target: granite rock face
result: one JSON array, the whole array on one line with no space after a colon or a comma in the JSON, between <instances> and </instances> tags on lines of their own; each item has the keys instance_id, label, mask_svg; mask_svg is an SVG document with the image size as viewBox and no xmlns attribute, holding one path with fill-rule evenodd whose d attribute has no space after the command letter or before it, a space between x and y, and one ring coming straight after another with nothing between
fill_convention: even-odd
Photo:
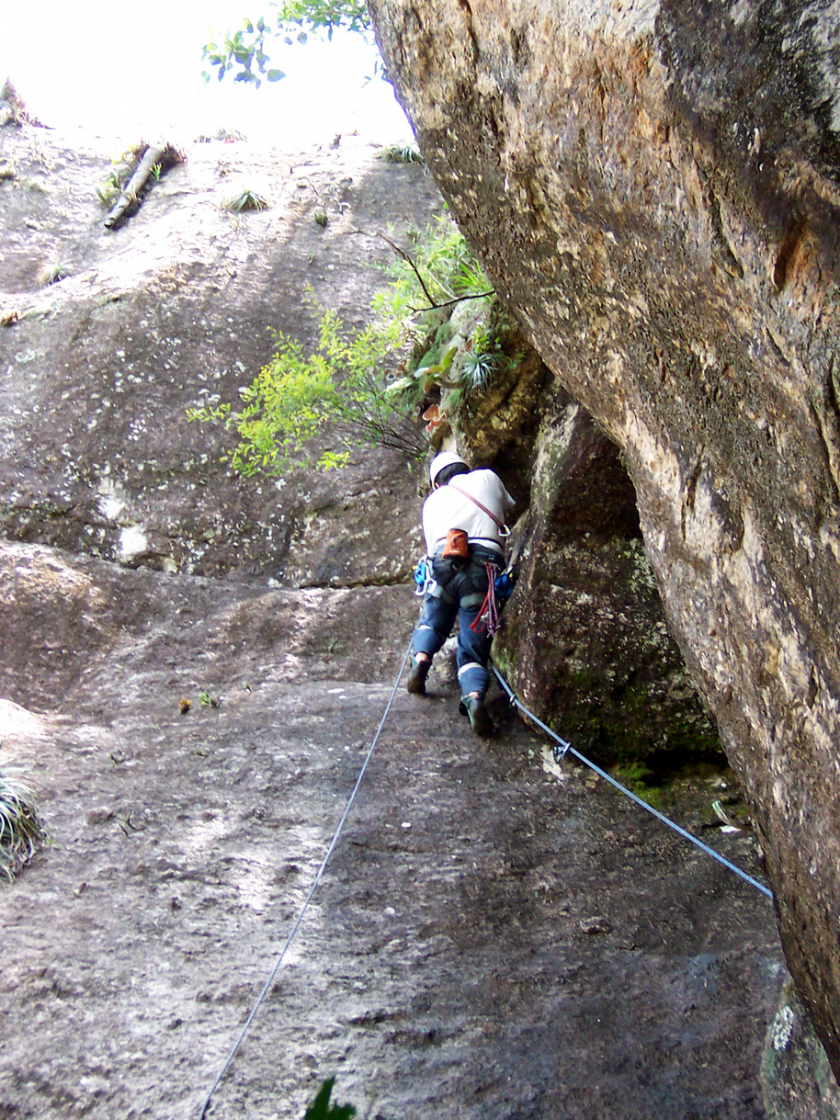
<instances>
[{"instance_id":1,"label":"granite rock face","mask_svg":"<svg viewBox=\"0 0 840 1120\"><path fill-rule=\"evenodd\" d=\"M580 750L603 763L618 763L628 771L652 777L655 771L720 759L721 745L716 729L703 708L669 628L642 542L634 492L615 446L595 425L590 415L559 388L551 387L533 445L529 512L521 529L522 546L514 595L505 610L493 652L522 700Z\"/></svg>"},{"instance_id":2,"label":"granite rock face","mask_svg":"<svg viewBox=\"0 0 840 1120\"><path fill-rule=\"evenodd\" d=\"M387 249L377 232L423 225L441 199L423 168L383 165L362 141L299 155L258 152L241 143L200 145L154 185L129 223L106 233L93 188L110 166L108 154L65 145L43 129L0 128L0 734L3 756L32 775L53 843L0 896L4 954L0 1001L8 1026L0 1073L0 1111L35 1120L78 1113L109 1120L116 1114L195 1116L323 854L402 659L418 606L408 587L420 544L421 467L382 449L329 476L300 472L293 482L244 482L218 461L231 437L186 422L186 406L232 399L272 352L272 327L311 343L317 324L305 287L355 325L364 321ZM457 713L457 685L436 667L425 700L399 692L358 813L336 861L309 946L268 1000L260 1028L212 1111L224 1117L302 1113L322 1076L341 1073L341 1099L412 1120L442 1115L710 1116L762 1120L757 1056L777 997L781 955L768 901L570 761L560 765L496 694L490 699L498 734L480 743ZM640 592L630 623L665 626L640 546L634 498L616 448L531 356L462 419L461 435L480 461L496 463L524 508L522 582L508 617L522 689L547 705L567 703L574 690L544 688L554 670L537 623L568 661L558 594L576 572L603 593L567 620L579 635L593 619L604 654L604 689L625 619L607 620L614 583ZM675 785L668 813L696 834L727 782L719 775ZM748 831L706 834L722 854L757 873L754 844ZM219 205L244 179L271 200L267 211L233 216ZM640 649L666 683L678 661L674 646ZM57 265L66 278L42 283Z\"/></svg>"},{"instance_id":3,"label":"granite rock face","mask_svg":"<svg viewBox=\"0 0 840 1120\"><path fill-rule=\"evenodd\" d=\"M840 896L840 770L837 759L840 668L837 655L840 462L840 397L835 350L840 306L838 243L840 88L833 50L838 20L837 9L814 3L711 5L690 0L633 3L434 0L420 7L403 0L372 0L371 9L385 60L434 176L507 306L553 372L620 446L635 488L645 545L675 634L751 799L777 902L781 933L791 971L835 1070L840 1072L840 965L837 900Z\"/></svg>"},{"instance_id":4,"label":"granite rock face","mask_svg":"<svg viewBox=\"0 0 840 1120\"><path fill-rule=\"evenodd\" d=\"M330 306L352 327L365 322L392 251L380 233L411 246L409 231L424 229L443 201L423 167L383 163L369 145L350 137L337 149L296 154L259 151L242 141L197 143L149 190L135 214L113 232L102 229L103 210L93 190L109 167L95 148L71 148L40 128L0 129L6 178L0 178L2 250L0 376L0 534L9 539L178 575L273 581L280 587L345 588L406 583L422 549L418 521L425 474L420 463L381 448L357 451L347 469L244 480L219 460L234 441L221 425L189 423L187 408L233 402L271 355L277 328L313 347L319 330L317 306ZM624 543L628 532L638 539L638 518L628 477L610 441L599 435L594 458L586 412L563 396L538 355L516 334L490 388L459 410L460 438L473 463L497 465L528 517L521 592L512 606L504 656L518 690L582 749L597 746L600 759L639 757L678 741L687 718L695 747L714 750L718 741L687 681L680 653L669 635L642 550ZM663 720L627 719L630 677L647 696L648 677L665 706ZM232 214L222 204L244 182L259 190L270 204L263 212ZM571 475L551 471L578 439L583 441ZM587 542L588 530L615 538L620 555ZM535 632L552 634L552 654L532 641ZM43 278L60 266L65 278L47 285ZM97 609L83 603L80 614L96 623ZM557 600L557 585L580 588ZM567 408L580 418L570 425L561 420ZM314 219L319 207L329 218L325 227ZM328 448L335 434L325 430L320 444ZM606 603L593 588L610 585Z\"/></svg>"},{"instance_id":5,"label":"granite rock face","mask_svg":"<svg viewBox=\"0 0 840 1120\"><path fill-rule=\"evenodd\" d=\"M617 764L640 777L722 757L717 729L701 703L670 630L642 542L634 491L618 449L581 405L573 400L514 332L507 344L522 360L498 370L488 390L462 411L455 426L453 445L473 462L492 462L515 493L528 493L528 506L514 527L508 552L516 558L517 583L493 647L493 656L522 701L574 746L606 764Z\"/></svg>"},{"instance_id":6,"label":"granite rock face","mask_svg":"<svg viewBox=\"0 0 840 1120\"><path fill-rule=\"evenodd\" d=\"M222 426L188 422L187 409L239 401L239 394L274 353L276 330L315 347L321 307L331 306L351 328L368 321L370 300L393 253L381 236L399 213L393 237L428 221L440 207L440 195L424 168L383 163L369 143L349 137L342 148L294 154L259 150L244 142L192 143L182 162L155 183L135 215L112 232L102 228L104 211L94 191L111 166L101 149L64 143L40 129L0 129L2 274L0 282L0 492L4 494L0 531L8 540L48 545L125 564L187 575L274 579L282 586L338 587L403 581L420 546L410 480L406 498L394 498L407 474L405 457L379 450L356 454L338 482L324 475L247 482L219 462L236 441ZM231 213L223 204L244 185L260 192L270 204L261 212ZM369 532L369 524L388 524L386 539ZM65 277L55 284L44 281L59 265ZM327 215L326 227L314 221L319 209Z\"/></svg>"}]
</instances>

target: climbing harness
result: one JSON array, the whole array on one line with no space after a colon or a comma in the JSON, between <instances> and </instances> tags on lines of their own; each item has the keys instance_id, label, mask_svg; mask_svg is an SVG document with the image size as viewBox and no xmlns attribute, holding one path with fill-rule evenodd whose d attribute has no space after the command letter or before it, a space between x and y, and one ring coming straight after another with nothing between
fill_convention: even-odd
<instances>
[{"instance_id":1,"label":"climbing harness","mask_svg":"<svg viewBox=\"0 0 840 1120\"><path fill-rule=\"evenodd\" d=\"M243 1041L258 1010L272 987L275 977L296 934L323 875L328 862L335 848L351 809L393 703L411 651L410 643L404 656L391 693L378 727L367 753L332 840L322 861L311 887L288 936L258 997L242 1028L236 1041L215 1080L203 1104L198 1120L204 1120L213 1095L224 1077Z\"/></svg>"},{"instance_id":2,"label":"climbing harness","mask_svg":"<svg viewBox=\"0 0 840 1120\"><path fill-rule=\"evenodd\" d=\"M619 791L702 851L716 860L769 898L774 898L770 889L657 810L624 786L561 738L521 703L496 667L492 666L495 676L513 704L558 744L559 749L555 748L554 755L557 761L568 753L572 755L582 762Z\"/></svg>"}]
</instances>

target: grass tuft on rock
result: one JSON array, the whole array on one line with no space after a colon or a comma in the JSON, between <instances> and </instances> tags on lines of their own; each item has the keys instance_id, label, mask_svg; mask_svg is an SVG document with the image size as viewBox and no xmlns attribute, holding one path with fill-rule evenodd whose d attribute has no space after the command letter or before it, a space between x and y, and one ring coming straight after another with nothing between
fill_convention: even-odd
<instances>
[{"instance_id":1,"label":"grass tuft on rock","mask_svg":"<svg viewBox=\"0 0 840 1120\"><path fill-rule=\"evenodd\" d=\"M420 151L408 144L394 144L385 146L378 152L378 158L386 162L398 164L423 163L424 159Z\"/></svg>"},{"instance_id":2,"label":"grass tuft on rock","mask_svg":"<svg viewBox=\"0 0 840 1120\"><path fill-rule=\"evenodd\" d=\"M223 202L223 209L238 213L249 211L259 211L269 208L269 201L256 191L246 187Z\"/></svg>"},{"instance_id":3,"label":"grass tuft on rock","mask_svg":"<svg viewBox=\"0 0 840 1120\"><path fill-rule=\"evenodd\" d=\"M0 771L0 871L10 882L46 838L43 826L35 808L35 796L30 786L16 777Z\"/></svg>"}]
</instances>

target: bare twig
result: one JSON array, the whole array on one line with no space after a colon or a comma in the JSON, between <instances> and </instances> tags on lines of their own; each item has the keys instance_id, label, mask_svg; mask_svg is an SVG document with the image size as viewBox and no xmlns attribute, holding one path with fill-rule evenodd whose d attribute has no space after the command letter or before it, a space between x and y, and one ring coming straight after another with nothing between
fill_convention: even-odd
<instances>
[{"instance_id":1,"label":"bare twig","mask_svg":"<svg viewBox=\"0 0 840 1120\"><path fill-rule=\"evenodd\" d=\"M413 259L403 250L390 239L379 231L376 235L390 245L393 250L411 267L417 278L423 292L432 307L436 307L435 301L429 292L423 279Z\"/></svg>"},{"instance_id":2,"label":"bare twig","mask_svg":"<svg viewBox=\"0 0 840 1120\"><path fill-rule=\"evenodd\" d=\"M493 289L481 293L465 295L453 298L440 303L436 302L430 293L413 259L402 249L380 231L372 235L365 231L357 228L351 232L366 236L376 236L383 240L408 264L415 274L423 292L429 303L428 307L415 309L411 309L413 313L418 314L427 311L445 308L463 301L486 298L496 294Z\"/></svg>"},{"instance_id":3,"label":"bare twig","mask_svg":"<svg viewBox=\"0 0 840 1120\"><path fill-rule=\"evenodd\" d=\"M429 310L445 308L459 302L476 299L480 299L489 297L495 295L495 290L491 289L485 292L460 296L461 297L455 297L442 303L436 304L433 307L422 310Z\"/></svg>"}]
</instances>

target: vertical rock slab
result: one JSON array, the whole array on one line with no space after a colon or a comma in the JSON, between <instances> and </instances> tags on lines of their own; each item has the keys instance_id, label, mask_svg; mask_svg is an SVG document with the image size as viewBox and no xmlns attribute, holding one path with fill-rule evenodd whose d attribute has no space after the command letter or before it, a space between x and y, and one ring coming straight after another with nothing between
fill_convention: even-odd
<instances>
[{"instance_id":1,"label":"vertical rock slab","mask_svg":"<svg viewBox=\"0 0 840 1120\"><path fill-rule=\"evenodd\" d=\"M641 539L634 492L615 445L599 430L585 410L557 387L552 406L541 419L534 448L529 511L523 530L516 592L504 612L502 628L494 643L494 657L504 668L519 697L580 750L606 764L676 766L719 756L720 744L716 729L699 703L679 650L671 637Z\"/></svg>"},{"instance_id":2,"label":"vertical rock slab","mask_svg":"<svg viewBox=\"0 0 840 1120\"><path fill-rule=\"evenodd\" d=\"M626 3L470 0L371 0L382 53L433 173L506 304L555 374L622 448L636 491L644 538L670 621L751 800L778 905L781 932L792 974L834 1067L840 1072L840 955L837 948L840 883L840 767L837 756L840 671L837 655L840 468L840 388L837 371L840 82L832 53L840 12L815 3L711 5L694 0Z\"/></svg>"}]
</instances>

